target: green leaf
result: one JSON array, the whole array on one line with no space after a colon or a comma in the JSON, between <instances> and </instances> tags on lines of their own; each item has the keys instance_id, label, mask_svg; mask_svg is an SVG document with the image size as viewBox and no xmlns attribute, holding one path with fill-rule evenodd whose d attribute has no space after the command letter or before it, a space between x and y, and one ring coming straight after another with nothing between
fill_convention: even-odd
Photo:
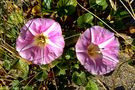
<instances>
[{"instance_id":1,"label":"green leaf","mask_svg":"<svg viewBox=\"0 0 135 90\"><path fill-rule=\"evenodd\" d=\"M57 74L60 75L65 75L66 74L66 70L64 69L60 69L59 73Z\"/></svg>"},{"instance_id":2,"label":"green leaf","mask_svg":"<svg viewBox=\"0 0 135 90\"><path fill-rule=\"evenodd\" d=\"M6 36L11 39L15 40L17 36L17 32L18 34L17 29L16 27L12 27L10 31L8 32L6 32Z\"/></svg>"},{"instance_id":3,"label":"green leaf","mask_svg":"<svg viewBox=\"0 0 135 90\"><path fill-rule=\"evenodd\" d=\"M51 3L52 0L44 0L43 2L43 6L48 9L51 9L51 5L50 7Z\"/></svg>"},{"instance_id":4,"label":"green leaf","mask_svg":"<svg viewBox=\"0 0 135 90\"><path fill-rule=\"evenodd\" d=\"M106 0L96 0L96 4L100 5L101 7L102 5L103 10L107 8L108 4L107 4Z\"/></svg>"},{"instance_id":5,"label":"green leaf","mask_svg":"<svg viewBox=\"0 0 135 90\"><path fill-rule=\"evenodd\" d=\"M17 80L13 80L11 83L13 88L14 87L15 87L19 85L19 81Z\"/></svg>"},{"instance_id":6,"label":"green leaf","mask_svg":"<svg viewBox=\"0 0 135 90\"><path fill-rule=\"evenodd\" d=\"M96 23L100 26L104 27L104 24L100 21L99 21Z\"/></svg>"},{"instance_id":7,"label":"green leaf","mask_svg":"<svg viewBox=\"0 0 135 90\"><path fill-rule=\"evenodd\" d=\"M9 15L8 20L9 25L12 26L17 25L18 27L18 24L23 23L24 19L23 15L21 11L15 11L17 12L13 12Z\"/></svg>"},{"instance_id":8,"label":"green leaf","mask_svg":"<svg viewBox=\"0 0 135 90\"><path fill-rule=\"evenodd\" d=\"M86 90L98 90L97 84L94 82L90 80L89 81L86 86L85 89Z\"/></svg>"},{"instance_id":9,"label":"green leaf","mask_svg":"<svg viewBox=\"0 0 135 90\"><path fill-rule=\"evenodd\" d=\"M10 90L20 90L19 87L14 87Z\"/></svg>"},{"instance_id":10,"label":"green leaf","mask_svg":"<svg viewBox=\"0 0 135 90\"><path fill-rule=\"evenodd\" d=\"M39 73L36 77L37 80L40 81L44 81L48 76L48 75L47 71L43 70L41 70L43 71Z\"/></svg>"},{"instance_id":11,"label":"green leaf","mask_svg":"<svg viewBox=\"0 0 135 90\"><path fill-rule=\"evenodd\" d=\"M87 14L84 14L77 19L77 25L81 28L83 28L88 26L93 23L92 22L92 21L94 17L89 13L85 13Z\"/></svg>"},{"instance_id":12,"label":"green leaf","mask_svg":"<svg viewBox=\"0 0 135 90\"><path fill-rule=\"evenodd\" d=\"M75 64L74 67L74 68L79 69L79 64Z\"/></svg>"},{"instance_id":13,"label":"green leaf","mask_svg":"<svg viewBox=\"0 0 135 90\"><path fill-rule=\"evenodd\" d=\"M130 60L128 63L129 65L134 66L135 66L135 60Z\"/></svg>"},{"instance_id":14,"label":"green leaf","mask_svg":"<svg viewBox=\"0 0 135 90\"><path fill-rule=\"evenodd\" d=\"M11 62L8 60L4 60L4 61L3 65L6 70L10 70L11 66Z\"/></svg>"},{"instance_id":15,"label":"green leaf","mask_svg":"<svg viewBox=\"0 0 135 90\"><path fill-rule=\"evenodd\" d=\"M66 70L68 69L68 66L64 64L66 63L59 63L57 66L58 70L57 75L65 75L66 74Z\"/></svg>"},{"instance_id":16,"label":"green leaf","mask_svg":"<svg viewBox=\"0 0 135 90\"><path fill-rule=\"evenodd\" d=\"M20 59L14 66L13 68L16 69L22 73L18 73L20 74L18 76L23 78L27 77L27 76L29 72L29 67L28 63L27 63L23 60Z\"/></svg>"},{"instance_id":17,"label":"green leaf","mask_svg":"<svg viewBox=\"0 0 135 90\"><path fill-rule=\"evenodd\" d=\"M51 68L55 67L59 62L59 60L53 60L55 61L51 62L50 67Z\"/></svg>"},{"instance_id":18,"label":"green leaf","mask_svg":"<svg viewBox=\"0 0 135 90\"><path fill-rule=\"evenodd\" d=\"M50 67L47 63L47 65L41 65L40 68L44 70L50 71Z\"/></svg>"},{"instance_id":19,"label":"green leaf","mask_svg":"<svg viewBox=\"0 0 135 90\"><path fill-rule=\"evenodd\" d=\"M3 57L5 53L4 54L4 49L0 47L0 57L3 58ZM0 43L1 43L1 42L0 41Z\"/></svg>"},{"instance_id":20,"label":"green leaf","mask_svg":"<svg viewBox=\"0 0 135 90\"><path fill-rule=\"evenodd\" d=\"M119 15L121 18L127 16L128 14L128 12L126 11L123 11L119 12Z\"/></svg>"},{"instance_id":21,"label":"green leaf","mask_svg":"<svg viewBox=\"0 0 135 90\"><path fill-rule=\"evenodd\" d=\"M96 4L96 1L94 0L89 0L89 5L91 6Z\"/></svg>"},{"instance_id":22,"label":"green leaf","mask_svg":"<svg viewBox=\"0 0 135 90\"><path fill-rule=\"evenodd\" d=\"M65 59L69 60L71 57L70 55L65 55Z\"/></svg>"},{"instance_id":23,"label":"green leaf","mask_svg":"<svg viewBox=\"0 0 135 90\"><path fill-rule=\"evenodd\" d=\"M72 15L75 11L77 4L77 0L59 0L57 4L58 8L58 14L61 15Z\"/></svg>"},{"instance_id":24,"label":"green leaf","mask_svg":"<svg viewBox=\"0 0 135 90\"><path fill-rule=\"evenodd\" d=\"M78 73L79 72L74 72L72 76L72 79L74 83L78 85L83 85L84 87L87 83L86 76L84 72Z\"/></svg>"}]
</instances>

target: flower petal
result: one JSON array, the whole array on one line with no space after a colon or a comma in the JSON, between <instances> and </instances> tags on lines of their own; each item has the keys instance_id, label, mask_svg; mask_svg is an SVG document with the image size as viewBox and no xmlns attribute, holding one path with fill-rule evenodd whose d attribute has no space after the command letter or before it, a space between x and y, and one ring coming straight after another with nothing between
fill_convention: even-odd
<instances>
[{"instance_id":1,"label":"flower petal","mask_svg":"<svg viewBox=\"0 0 135 90\"><path fill-rule=\"evenodd\" d=\"M102 27L98 26L92 26L94 27L90 28L91 34L92 38L91 36L92 42L93 43L98 45L107 40L114 36L114 34Z\"/></svg>"},{"instance_id":2,"label":"flower petal","mask_svg":"<svg viewBox=\"0 0 135 90\"><path fill-rule=\"evenodd\" d=\"M77 42L75 48L76 46L76 51L87 51L88 46L91 42L91 37L90 30L88 28L79 38Z\"/></svg>"},{"instance_id":3,"label":"flower petal","mask_svg":"<svg viewBox=\"0 0 135 90\"><path fill-rule=\"evenodd\" d=\"M31 33L35 36L44 32L51 26L52 26L53 23L55 23L55 21L51 19L39 18L35 19L33 19L28 21L25 25Z\"/></svg>"}]
</instances>

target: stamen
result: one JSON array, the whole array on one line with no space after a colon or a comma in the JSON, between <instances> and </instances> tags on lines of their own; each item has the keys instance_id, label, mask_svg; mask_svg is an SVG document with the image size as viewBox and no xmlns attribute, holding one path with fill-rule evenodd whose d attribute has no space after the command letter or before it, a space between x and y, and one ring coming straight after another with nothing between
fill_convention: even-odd
<instances>
[{"instance_id":1,"label":"stamen","mask_svg":"<svg viewBox=\"0 0 135 90\"><path fill-rule=\"evenodd\" d=\"M94 59L94 60L98 58L102 58L102 54L99 47L96 45L92 43L88 46L87 51L88 49L88 54L90 57L90 58Z\"/></svg>"},{"instance_id":2,"label":"stamen","mask_svg":"<svg viewBox=\"0 0 135 90\"><path fill-rule=\"evenodd\" d=\"M43 47L47 44L47 40L48 38L42 34L35 36L34 39L34 45L41 47Z\"/></svg>"}]
</instances>

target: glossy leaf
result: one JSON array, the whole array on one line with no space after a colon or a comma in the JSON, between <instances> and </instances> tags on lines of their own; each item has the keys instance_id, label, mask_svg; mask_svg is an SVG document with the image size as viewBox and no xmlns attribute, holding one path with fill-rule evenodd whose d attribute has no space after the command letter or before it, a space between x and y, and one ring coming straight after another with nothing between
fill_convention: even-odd
<instances>
[{"instance_id":1,"label":"glossy leaf","mask_svg":"<svg viewBox=\"0 0 135 90\"><path fill-rule=\"evenodd\" d=\"M72 15L75 11L77 4L77 0L59 0L57 4L58 8L58 13L60 16L63 15Z\"/></svg>"},{"instance_id":2,"label":"glossy leaf","mask_svg":"<svg viewBox=\"0 0 135 90\"><path fill-rule=\"evenodd\" d=\"M96 0L96 4L100 5L101 7L102 5L103 10L107 8L108 4L107 4L106 0Z\"/></svg>"},{"instance_id":3,"label":"glossy leaf","mask_svg":"<svg viewBox=\"0 0 135 90\"><path fill-rule=\"evenodd\" d=\"M77 19L77 25L81 28L83 28L91 25L89 24L92 24L92 21L94 17L89 13L85 13L87 14L84 14Z\"/></svg>"}]
</instances>

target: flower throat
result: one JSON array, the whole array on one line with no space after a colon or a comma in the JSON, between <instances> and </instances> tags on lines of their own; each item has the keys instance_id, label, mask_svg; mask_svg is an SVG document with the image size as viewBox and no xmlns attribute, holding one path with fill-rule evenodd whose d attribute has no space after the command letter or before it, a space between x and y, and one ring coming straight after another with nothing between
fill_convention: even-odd
<instances>
[{"instance_id":1,"label":"flower throat","mask_svg":"<svg viewBox=\"0 0 135 90\"><path fill-rule=\"evenodd\" d=\"M88 46L88 49L87 47L88 54L92 60L93 59L96 60L98 58L102 58L102 54L99 47L97 47L99 46L92 43Z\"/></svg>"},{"instance_id":2,"label":"flower throat","mask_svg":"<svg viewBox=\"0 0 135 90\"><path fill-rule=\"evenodd\" d=\"M35 36L34 39L34 43L36 46L43 47L47 44L47 40L48 38L42 34Z\"/></svg>"}]
</instances>

